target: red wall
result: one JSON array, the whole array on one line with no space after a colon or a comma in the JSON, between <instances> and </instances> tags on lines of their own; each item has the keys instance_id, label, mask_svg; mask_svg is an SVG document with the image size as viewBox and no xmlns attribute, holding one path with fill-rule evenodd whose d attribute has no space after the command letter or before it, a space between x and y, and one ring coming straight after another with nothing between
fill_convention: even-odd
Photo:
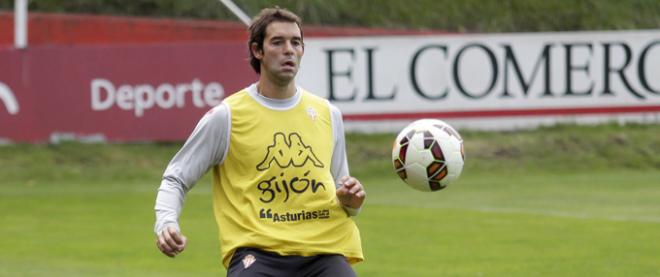
<instances>
[{"instance_id":1,"label":"red wall","mask_svg":"<svg viewBox=\"0 0 660 277\"><path fill-rule=\"evenodd\" d=\"M0 106L0 140L24 142L46 142L54 135L63 134L81 137L100 135L111 141L169 141L185 139L201 116L213 106L214 101L199 103L199 89L197 95L188 87L183 95L181 105L166 107L155 106L138 114L126 106L135 105L135 100L118 100L106 109L94 108L94 80L104 79L112 84L118 92L122 86L125 94L135 93L138 86L156 88L161 87L191 86L194 82L222 86L225 96L245 87L258 78L247 64L246 28L243 24L234 22L132 18L127 17L29 13L28 49L18 50L13 48L13 12L0 12ZM434 32L356 28L305 27L305 36L335 36L413 34L430 34ZM18 112L12 110L14 101L18 106ZM161 97L161 104L170 101Z\"/></svg>"},{"instance_id":2,"label":"red wall","mask_svg":"<svg viewBox=\"0 0 660 277\"><path fill-rule=\"evenodd\" d=\"M247 37L244 25L236 22L185 20L156 19L110 16L58 14L36 13L29 13L28 45L71 44L147 43L218 41L242 41ZM13 44L13 13L5 12L0 14L0 26L3 26L0 36L0 44Z\"/></svg>"},{"instance_id":3,"label":"red wall","mask_svg":"<svg viewBox=\"0 0 660 277\"><path fill-rule=\"evenodd\" d=\"M10 49L0 50L0 82L4 84L18 103L19 109L17 113L12 113L6 100L0 101L0 138L16 141L38 142L47 140L54 134L68 134L80 137L100 135L111 141L168 141L185 139L199 118L212 107L218 104L222 97L216 97L215 101L204 101L204 92L211 82L221 87L222 96L235 92L255 81L257 77L245 60L243 43L219 43L136 46L105 46L37 47L24 51ZM103 108L94 108L94 80L101 79L111 83L114 98L110 98L108 89L98 90L97 99L110 104ZM148 99L138 96L139 86L152 88L150 106L136 113L137 98ZM169 106L154 104L154 90L165 87L168 93L161 93L161 103L170 102ZM192 88L193 81L199 85L197 89Z\"/></svg>"},{"instance_id":4,"label":"red wall","mask_svg":"<svg viewBox=\"0 0 660 277\"><path fill-rule=\"evenodd\" d=\"M97 44L195 42L239 41L243 42L247 40L247 28L244 24L237 22L198 20L184 20L88 15L56 14L30 12L29 18L28 44L32 46L39 45L62 44ZM305 36L349 36L372 35L421 34L437 34L443 32L433 31L399 30L368 28L350 28L311 26L304 26ZM13 45L13 12L0 12L0 46Z\"/></svg>"}]
</instances>

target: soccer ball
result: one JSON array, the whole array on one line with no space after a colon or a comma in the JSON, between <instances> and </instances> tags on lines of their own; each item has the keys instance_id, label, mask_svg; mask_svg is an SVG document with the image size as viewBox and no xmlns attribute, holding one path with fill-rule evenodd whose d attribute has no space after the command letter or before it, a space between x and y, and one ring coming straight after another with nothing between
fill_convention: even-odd
<instances>
[{"instance_id":1,"label":"soccer ball","mask_svg":"<svg viewBox=\"0 0 660 277\"><path fill-rule=\"evenodd\" d=\"M401 131L394 142L392 152L392 159L395 171L405 183L415 189L423 191L436 191L444 188L459 177L463 168L465 159L463 141L458 132L445 122L434 119L421 119L410 124Z\"/></svg>"}]
</instances>

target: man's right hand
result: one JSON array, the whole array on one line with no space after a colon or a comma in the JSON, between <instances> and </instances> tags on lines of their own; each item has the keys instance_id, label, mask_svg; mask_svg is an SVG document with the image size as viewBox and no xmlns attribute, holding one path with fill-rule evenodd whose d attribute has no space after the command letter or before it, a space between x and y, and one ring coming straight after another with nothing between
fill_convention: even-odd
<instances>
[{"instance_id":1,"label":"man's right hand","mask_svg":"<svg viewBox=\"0 0 660 277\"><path fill-rule=\"evenodd\" d=\"M187 238L180 233L176 228L169 226L164 228L158 236L156 242L157 246L162 253L167 256L173 258L184 250L187 244Z\"/></svg>"}]
</instances>

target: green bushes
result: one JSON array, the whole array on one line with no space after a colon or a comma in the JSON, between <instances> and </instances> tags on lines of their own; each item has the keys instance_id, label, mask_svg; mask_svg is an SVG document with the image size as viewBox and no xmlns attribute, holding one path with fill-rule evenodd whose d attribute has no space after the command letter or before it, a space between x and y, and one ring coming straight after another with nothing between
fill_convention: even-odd
<instances>
[{"instance_id":1,"label":"green bushes","mask_svg":"<svg viewBox=\"0 0 660 277\"><path fill-rule=\"evenodd\" d=\"M335 0L331 1L319 0L234 0L248 14L253 16L262 8L277 5L291 10L302 16L306 24L337 26L359 26L414 29L432 29L459 32L522 32L588 30L642 29L651 29L660 28L660 1L652 0L631 0L627 1L609 0L501 0L497 1L481 0L414 0L410 1L396 0ZM29 2L29 6L32 11L102 14L209 19L237 20L218 0L179 1L175 0L135 0L131 1L109 0L41 0ZM0 5L0 9L13 9L13 1L3 1Z\"/></svg>"}]
</instances>

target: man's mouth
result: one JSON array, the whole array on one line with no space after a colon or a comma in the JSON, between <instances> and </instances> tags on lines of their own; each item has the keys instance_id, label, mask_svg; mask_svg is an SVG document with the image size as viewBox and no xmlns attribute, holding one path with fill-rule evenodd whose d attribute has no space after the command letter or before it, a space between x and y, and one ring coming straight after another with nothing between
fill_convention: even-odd
<instances>
[{"instance_id":1,"label":"man's mouth","mask_svg":"<svg viewBox=\"0 0 660 277\"><path fill-rule=\"evenodd\" d=\"M291 61L287 61L281 64L283 65L281 66L286 67L295 67L296 63L295 65L295 62Z\"/></svg>"}]
</instances>

